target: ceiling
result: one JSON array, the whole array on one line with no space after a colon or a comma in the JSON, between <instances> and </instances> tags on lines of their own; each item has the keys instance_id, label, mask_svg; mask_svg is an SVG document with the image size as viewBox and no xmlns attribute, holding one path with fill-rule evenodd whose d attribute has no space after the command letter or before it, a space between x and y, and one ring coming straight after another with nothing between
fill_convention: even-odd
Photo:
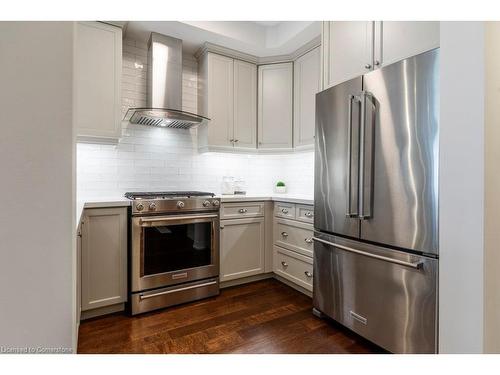
<instances>
[{"instance_id":1,"label":"ceiling","mask_svg":"<svg viewBox=\"0 0 500 375\"><path fill-rule=\"evenodd\" d=\"M151 32L156 32L178 38L183 40L183 50L192 54L206 42L210 42L216 44L260 57L273 56L292 53L303 45L320 35L321 29L320 22L316 21L182 21L129 21L126 26L125 37L147 42Z\"/></svg>"}]
</instances>

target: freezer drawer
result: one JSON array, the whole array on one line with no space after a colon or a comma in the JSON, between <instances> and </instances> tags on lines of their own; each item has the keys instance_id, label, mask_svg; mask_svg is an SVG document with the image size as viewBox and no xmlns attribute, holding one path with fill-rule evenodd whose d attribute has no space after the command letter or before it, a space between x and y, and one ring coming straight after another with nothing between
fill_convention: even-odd
<instances>
[{"instance_id":1,"label":"freezer drawer","mask_svg":"<svg viewBox=\"0 0 500 375\"><path fill-rule=\"evenodd\" d=\"M313 304L315 308L371 341L394 353L437 353L437 281L438 259L422 257L315 232L313 284Z\"/></svg>"}]
</instances>

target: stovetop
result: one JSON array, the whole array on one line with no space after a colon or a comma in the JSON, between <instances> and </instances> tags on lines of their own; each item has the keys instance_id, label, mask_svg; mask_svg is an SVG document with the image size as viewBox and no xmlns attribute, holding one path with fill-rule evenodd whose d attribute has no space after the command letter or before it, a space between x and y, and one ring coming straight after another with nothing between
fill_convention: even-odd
<instances>
[{"instance_id":1,"label":"stovetop","mask_svg":"<svg viewBox=\"0 0 500 375\"><path fill-rule=\"evenodd\" d=\"M198 191L165 191L163 192L129 192L125 193L125 197L132 200L146 199L150 200L157 199L172 199L179 198L202 197L212 197L215 195L214 193Z\"/></svg>"}]
</instances>

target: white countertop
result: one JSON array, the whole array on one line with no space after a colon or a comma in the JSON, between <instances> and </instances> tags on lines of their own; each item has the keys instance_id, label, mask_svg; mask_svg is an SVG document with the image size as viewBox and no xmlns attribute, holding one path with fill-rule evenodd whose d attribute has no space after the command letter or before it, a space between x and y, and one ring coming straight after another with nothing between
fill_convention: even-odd
<instances>
[{"instance_id":1,"label":"white countertop","mask_svg":"<svg viewBox=\"0 0 500 375\"><path fill-rule=\"evenodd\" d=\"M259 194L237 195L217 195L216 197L220 198L222 203L227 202L256 201L274 201L294 203L311 205L314 204L313 197L309 196L302 195L286 194L278 194Z\"/></svg>"},{"instance_id":2,"label":"white countertop","mask_svg":"<svg viewBox=\"0 0 500 375\"><path fill-rule=\"evenodd\" d=\"M216 195L217 198L220 198L222 203L252 201L273 201L293 203L310 205L314 204L313 198L312 196L288 194L259 194L237 195ZM77 225L79 225L81 218L84 209L89 208L121 207L131 206L131 200L124 197L102 197L104 198L81 200L77 201L76 218Z\"/></svg>"}]
</instances>

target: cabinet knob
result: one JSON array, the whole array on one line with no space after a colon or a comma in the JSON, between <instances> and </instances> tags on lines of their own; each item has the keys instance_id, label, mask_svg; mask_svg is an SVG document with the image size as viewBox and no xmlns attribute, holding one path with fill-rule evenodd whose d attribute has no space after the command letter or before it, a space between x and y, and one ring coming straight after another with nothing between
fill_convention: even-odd
<instances>
[{"instance_id":1,"label":"cabinet knob","mask_svg":"<svg viewBox=\"0 0 500 375\"><path fill-rule=\"evenodd\" d=\"M247 209L245 208L241 208L243 209L239 209L239 213L243 213L241 214L246 213L247 213Z\"/></svg>"},{"instance_id":2,"label":"cabinet knob","mask_svg":"<svg viewBox=\"0 0 500 375\"><path fill-rule=\"evenodd\" d=\"M286 238L287 236L288 238L288 233L286 232L282 232L281 235Z\"/></svg>"},{"instance_id":3,"label":"cabinet knob","mask_svg":"<svg viewBox=\"0 0 500 375\"><path fill-rule=\"evenodd\" d=\"M288 214L289 211L286 209L284 208L281 210L283 214Z\"/></svg>"},{"instance_id":4,"label":"cabinet knob","mask_svg":"<svg viewBox=\"0 0 500 375\"><path fill-rule=\"evenodd\" d=\"M234 139L235 144L236 143L240 141L238 139Z\"/></svg>"},{"instance_id":5,"label":"cabinet knob","mask_svg":"<svg viewBox=\"0 0 500 375\"><path fill-rule=\"evenodd\" d=\"M376 66L380 66L380 61L379 60L375 60L374 65Z\"/></svg>"},{"instance_id":6,"label":"cabinet knob","mask_svg":"<svg viewBox=\"0 0 500 375\"><path fill-rule=\"evenodd\" d=\"M365 67L367 69L371 69L372 67L372 65L370 64L366 64Z\"/></svg>"},{"instance_id":7,"label":"cabinet knob","mask_svg":"<svg viewBox=\"0 0 500 375\"><path fill-rule=\"evenodd\" d=\"M310 272L308 271L306 271L303 273L307 276L306 277L310 278L314 275Z\"/></svg>"},{"instance_id":8,"label":"cabinet knob","mask_svg":"<svg viewBox=\"0 0 500 375\"><path fill-rule=\"evenodd\" d=\"M288 267L288 264L284 261L281 262L281 263L283 267Z\"/></svg>"},{"instance_id":9,"label":"cabinet knob","mask_svg":"<svg viewBox=\"0 0 500 375\"><path fill-rule=\"evenodd\" d=\"M306 217L310 218L314 215L310 212L306 212L305 215Z\"/></svg>"},{"instance_id":10,"label":"cabinet knob","mask_svg":"<svg viewBox=\"0 0 500 375\"><path fill-rule=\"evenodd\" d=\"M309 244L313 243L313 242L312 238L307 238L306 237L305 242Z\"/></svg>"}]
</instances>

